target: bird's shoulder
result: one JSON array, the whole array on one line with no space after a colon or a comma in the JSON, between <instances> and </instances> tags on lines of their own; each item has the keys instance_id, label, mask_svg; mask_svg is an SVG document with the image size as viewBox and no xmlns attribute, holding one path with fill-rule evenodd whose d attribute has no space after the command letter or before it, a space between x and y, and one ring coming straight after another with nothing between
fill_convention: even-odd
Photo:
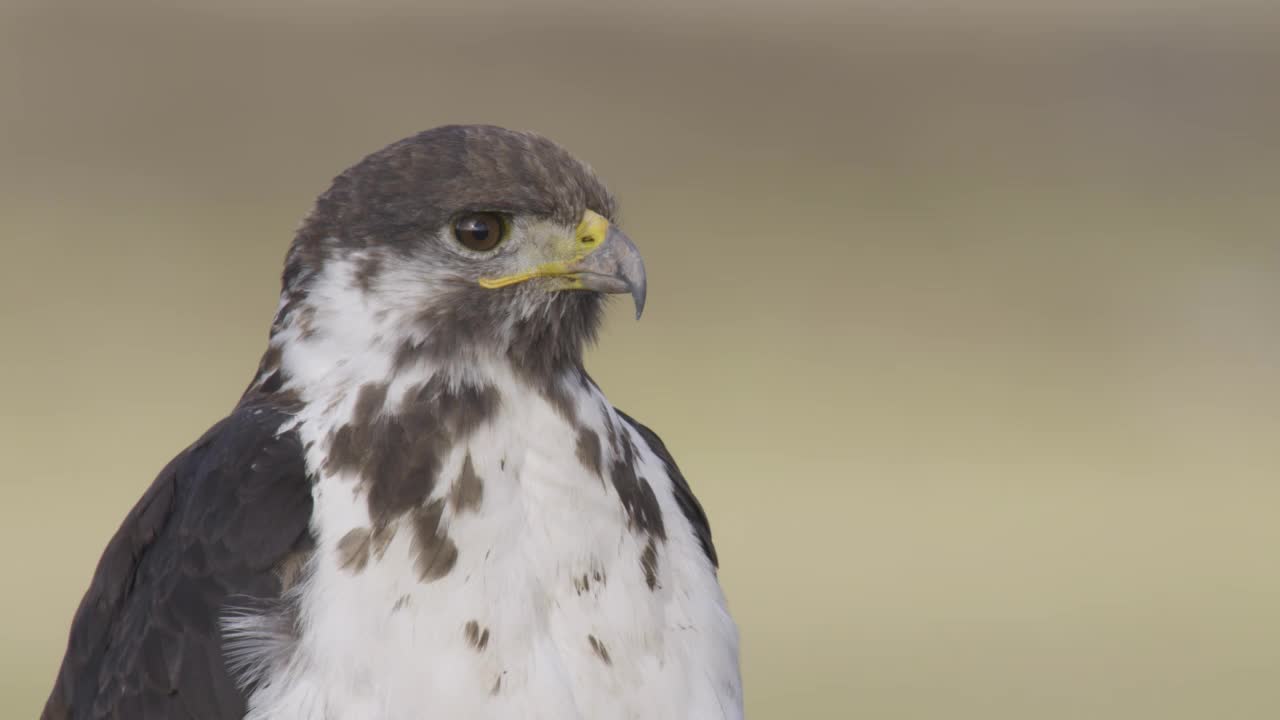
<instances>
[{"instance_id":1,"label":"bird's shoulder","mask_svg":"<svg viewBox=\"0 0 1280 720\"><path fill-rule=\"evenodd\" d=\"M42 717L47 719L78 718L155 717L242 718L245 698L226 669L218 619L230 603L271 603L281 595L281 569L310 548L308 528L312 502L302 446L296 432L281 430L289 415L268 403L250 403L239 407L166 465L130 512L103 553L89 587L74 617L64 660Z\"/></svg>"},{"instance_id":2,"label":"bird's shoulder","mask_svg":"<svg viewBox=\"0 0 1280 720\"><path fill-rule=\"evenodd\" d=\"M665 467L678 506L692 527L694 533L702 549L713 566L718 566L718 558L714 545L709 521L705 512L672 455L656 432L621 410L615 407L618 416L638 434L651 452L661 460Z\"/></svg>"}]
</instances>

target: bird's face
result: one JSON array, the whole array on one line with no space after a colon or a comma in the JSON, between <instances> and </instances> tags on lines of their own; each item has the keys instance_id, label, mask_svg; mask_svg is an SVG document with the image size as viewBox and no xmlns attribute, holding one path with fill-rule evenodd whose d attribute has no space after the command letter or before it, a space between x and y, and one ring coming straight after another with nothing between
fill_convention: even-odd
<instances>
[{"instance_id":1,"label":"bird's face","mask_svg":"<svg viewBox=\"0 0 1280 720\"><path fill-rule=\"evenodd\" d=\"M638 320L643 311L647 287L643 262L637 249L628 237L597 212L587 208L578 224L572 229L554 222L535 217L514 217L500 213L468 212L453 223L452 234L459 245L482 255L477 259L488 273L474 281L483 288L496 290L541 280L534 286L541 292L582 290L601 293L629 293L633 299Z\"/></svg>"},{"instance_id":2,"label":"bird's face","mask_svg":"<svg viewBox=\"0 0 1280 720\"><path fill-rule=\"evenodd\" d=\"M614 201L589 168L543 137L485 126L451 126L422 133L374 153L338 177L300 229L287 261L283 304L273 334L320 335L332 345L338 339L349 354L378 350L391 353L398 365L425 359L462 362L480 355L508 357L519 365L579 363L582 345L594 338L603 294L630 293L639 318L646 298L645 269L637 248L613 223Z\"/></svg>"}]
</instances>

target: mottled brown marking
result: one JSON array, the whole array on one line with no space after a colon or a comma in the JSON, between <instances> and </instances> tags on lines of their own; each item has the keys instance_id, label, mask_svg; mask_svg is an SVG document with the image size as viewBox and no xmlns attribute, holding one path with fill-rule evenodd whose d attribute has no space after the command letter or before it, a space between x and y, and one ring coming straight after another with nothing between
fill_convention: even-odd
<instances>
[{"instance_id":1,"label":"mottled brown marking","mask_svg":"<svg viewBox=\"0 0 1280 720\"><path fill-rule=\"evenodd\" d=\"M273 318L270 332L272 337L285 328L289 322L299 304L301 297L305 293L292 293L287 291L282 293L281 304Z\"/></svg>"},{"instance_id":2,"label":"mottled brown marking","mask_svg":"<svg viewBox=\"0 0 1280 720\"><path fill-rule=\"evenodd\" d=\"M471 620L466 623L464 630L467 640L471 646L479 652L486 650L489 640L489 629L480 627L477 621Z\"/></svg>"},{"instance_id":3,"label":"mottled brown marking","mask_svg":"<svg viewBox=\"0 0 1280 720\"><path fill-rule=\"evenodd\" d=\"M393 526L385 525L376 525L373 529L371 536L370 548L373 555L377 560L381 560L384 555L387 548L394 536L395 530Z\"/></svg>"},{"instance_id":4,"label":"mottled brown marking","mask_svg":"<svg viewBox=\"0 0 1280 720\"><path fill-rule=\"evenodd\" d=\"M621 457L623 453L622 448L622 436L620 431L611 414L606 413L605 417L608 433L609 444L613 458Z\"/></svg>"},{"instance_id":5,"label":"mottled brown marking","mask_svg":"<svg viewBox=\"0 0 1280 720\"><path fill-rule=\"evenodd\" d=\"M388 383L368 383L360 387L353 413L353 423L360 425L371 425L375 419L385 409L386 397L389 385Z\"/></svg>"},{"instance_id":6,"label":"mottled brown marking","mask_svg":"<svg viewBox=\"0 0 1280 720\"><path fill-rule=\"evenodd\" d=\"M500 673L495 679L495 681L490 691L490 696L497 696L500 692L502 680L502 676Z\"/></svg>"},{"instance_id":7,"label":"mottled brown marking","mask_svg":"<svg viewBox=\"0 0 1280 720\"><path fill-rule=\"evenodd\" d=\"M308 561L311 555L310 550L291 553L282 560L276 571L280 582L282 594L296 586L302 579Z\"/></svg>"},{"instance_id":8,"label":"mottled brown marking","mask_svg":"<svg viewBox=\"0 0 1280 720\"><path fill-rule=\"evenodd\" d=\"M392 612L397 612L407 607L411 604L411 596L407 594L400 596L392 608Z\"/></svg>"},{"instance_id":9,"label":"mottled brown marking","mask_svg":"<svg viewBox=\"0 0 1280 720\"><path fill-rule=\"evenodd\" d=\"M316 308L312 305L308 304L303 304L297 309L294 323L298 330L299 339L308 340L314 337L316 331L315 324Z\"/></svg>"},{"instance_id":10,"label":"mottled brown marking","mask_svg":"<svg viewBox=\"0 0 1280 720\"><path fill-rule=\"evenodd\" d=\"M384 383L367 383L359 389L351 423L339 428L331 434L328 455L325 462L325 469L330 472L337 472L347 468L360 469L364 458L368 453L371 443L371 429L375 427L375 416L383 409L388 386Z\"/></svg>"},{"instance_id":11,"label":"mottled brown marking","mask_svg":"<svg viewBox=\"0 0 1280 720\"><path fill-rule=\"evenodd\" d=\"M591 429L583 427L579 429L577 441L577 457L583 466L603 481L602 467L603 463L602 449L599 435Z\"/></svg>"},{"instance_id":12,"label":"mottled brown marking","mask_svg":"<svg viewBox=\"0 0 1280 720\"><path fill-rule=\"evenodd\" d=\"M648 540L640 558L640 564L644 574L647 586L651 591L656 590L658 583L657 575L658 563L658 558L656 546L654 538L651 536Z\"/></svg>"},{"instance_id":13,"label":"mottled brown marking","mask_svg":"<svg viewBox=\"0 0 1280 720\"><path fill-rule=\"evenodd\" d=\"M582 573L571 578L575 590L578 595L582 595L594 591L597 595L604 586L605 574L598 558L593 557L588 560L587 566Z\"/></svg>"},{"instance_id":14,"label":"mottled brown marking","mask_svg":"<svg viewBox=\"0 0 1280 720\"><path fill-rule=\"evenodd\" d=\"M463 441L496 412L499 402L497 390L491 386L452 388L444 378L435 377L407 391L396 413L385 411L386 384L372 383L361 387L351 422L330 434L330 445L325 467L328 472L353 471L360 479L360 489L367 492L367 502L375 527L388 526L401 516L426 502L437 483L442 460L450 448Z\"/></svg>"},{"instance_id":15,"label":"mottled brown marking","mask_svg":"<svg viewBox=\"0 0 1280 720\"><path fill-rule=\"evenodd\" d=\"M298 412L305 406L300 393L297 389L279 390L272 394L273 401L283 412L294 413ZM316 480L313 475L312 481Z\"/></svg>"},{"instance_id":16,"label":"mottled brown marking","mask_svg":"<svg viewBox=\"0 0 1280 720\"><path fill-rule=\"evenodd\" d=\"M597 656L607 665L611 665L612 661L607 648L603 642L599 640L593 635L588 635L588 640L591 647Z\"/></svg>"},{"instance_id":17,"label":"mottled brown marking","mask_svg":"<svg viewBox=\"0 0 1280 720\"><path fill-rule=\"evenodd\" d=\"M294 412L300 404L296 391L281 391L289 379L287 374L282 368L282 349L280 344L271 344L261 359L253 380L242 396L242 400L254 396L272 396L273 404L287 412Z\"/></svg>"},{"instance_id":18,"label":"mottled brown marking","mask_svg":"<svg viewBox=\"0 0 1280 720\"><path fill-rule=\"evenodd\" d=\"M665 527L660 507L653 489L645 478L637 476L635 472L635 452L628 438L620 442L622 452L620 456L616 455L610 469L610 478L627 515L629 527L637 533L646 533L661 540L666 540Z\"/></svg>"},{"instance_id":19,"label":"mottled brown marking","mask_svg":"<svg viewBox=\"0 0 1280 720\"><path fill-rule=\"evenodd\" d=\"M671 454L658 436L654 432L625 413L618 411L619 417L637 431L649 449L656 454L663 463L666 474L671 484L671 490L678 507L691 526L707 559L713 567L718 567L718 560L711 534L708 518Z\"/></svg>"},{"instance_id":20,"label":"mottled brown marking","mask_svg":"<svg viewBox=\"0 0 1280 720\"><path fill-rule=\"evenodd\" d=\"M268 347L261 360L260 365L260 373L268 373L273 372L281 367L283 350L282 345L273 344Z\"/></svg>"},{"instance_id":21,"label":"mottled brown marking","mask_svg":"<svg viewBox=\"0 0 1280 720\"><path fill-rule=\"evenodd\" d=\"M470 452L467 452L459 476L455 481L450 494L451 505L455 512L474 511L480 507L483 495L483 482L475 471Z\"/></svg>"},{"instance_id":22,"label":"mottled brown marking","mask_svg":"<svg viewBox=\"0 0 1280 720\"><path fill-rule=\"evenodd\" d=\"M356 285L362 292L367 293L372 291L376 279L382 271L382 258L376 254L370 254L360 260L357 265L354 277Z\"/></svg>"},{"instance_id":23,"label":"mottled brown marking","mask_svg":"<svg viewBox=\"0 0 1280 720\"><path fill-rule=\"evenodd\" d=\"M263 393L276 393L281 389L285 381L285 373L281 370L277 369L269 375L261 382L260 389Z\"/></svg>"},{"instance_id":24,"label":"mottled brown marking","mask_svg":"<svg viewBox=\"0 0 1280 720\"><path fill-rule=\"evenodd\" d=\"M351 572L361 572L366 566L369 559L369 551L370 531L365 528L356 528L351 530L340 539L337 547L340 567Z\"/></svg>"},{"instance_id":25,"label":"mottled brown marking","mask_svg":"<svg viewBox=\"0 0 1280 720\"><path fill-rule=\"evenodd\" d=\"M424 582L434 581L446 575L456 563L458 552L456 545L447 535L442 523L444 502L438 499L415 511L413 520L415 535L414 539L420 580Z\"/></svg>"},{"instance_id":26,"label":"mottled brown marking","mask_svg":"<svg viewBox=\"0 0 1280 720\"><path fill-rule=\"evenodd\" d=\"M531 383L543 396L558 414L571 426L578 426L578 420L577 408L573 396L556 375L552 375L538 381L534 375L535 381Z\"/></svg>"}]
</instances>

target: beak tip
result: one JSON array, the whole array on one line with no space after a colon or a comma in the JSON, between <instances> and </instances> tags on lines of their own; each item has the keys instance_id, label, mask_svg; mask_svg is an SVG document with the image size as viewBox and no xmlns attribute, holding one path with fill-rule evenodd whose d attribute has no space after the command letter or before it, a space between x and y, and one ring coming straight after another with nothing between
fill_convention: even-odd
<instances>
[{"instance_id":1,"label":"beak tip","mask_svg":"<svg viewBox=\"0 0 1280 720\"><path fill-rule=\"evenodd\" d=\"M643 259L632 241L616 227L610 227L603 243L569 266L570 272L577 274L581 282L578 288L611 294L630 294L633 300L637 321L641 318L646 303L647 281Z\"/></svg>"}]
</instances>

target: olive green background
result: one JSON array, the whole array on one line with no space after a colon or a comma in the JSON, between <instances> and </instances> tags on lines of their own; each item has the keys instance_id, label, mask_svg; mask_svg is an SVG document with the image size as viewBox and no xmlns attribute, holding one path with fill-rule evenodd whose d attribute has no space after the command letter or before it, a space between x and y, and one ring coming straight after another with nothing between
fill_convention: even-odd
<instances>
[{"instance_id":1,"label":"olive green background","mask_svg":"<svg viewBox=\"0 0 1280 720\"><path fill-rule=\"evenodd\" d=\"M20 3L0 13L0 490L0 716L35 717L62 652L68 622L108 537L159 467L229 409L252 374L273 312L281 261L295 226L331 177L365 153L417 130L448 122L488 122L547 133L593 164L622 199L623 225L647 256L649 311L638 324L618 302L588 367L614 402L659 430L707 506L723 559L722 579L741 629L748 713L755 718L1280 718L1280 15L1260 3L874 2L588 4L292 1L244 3Z\"/></svg>"}]
</instances>

